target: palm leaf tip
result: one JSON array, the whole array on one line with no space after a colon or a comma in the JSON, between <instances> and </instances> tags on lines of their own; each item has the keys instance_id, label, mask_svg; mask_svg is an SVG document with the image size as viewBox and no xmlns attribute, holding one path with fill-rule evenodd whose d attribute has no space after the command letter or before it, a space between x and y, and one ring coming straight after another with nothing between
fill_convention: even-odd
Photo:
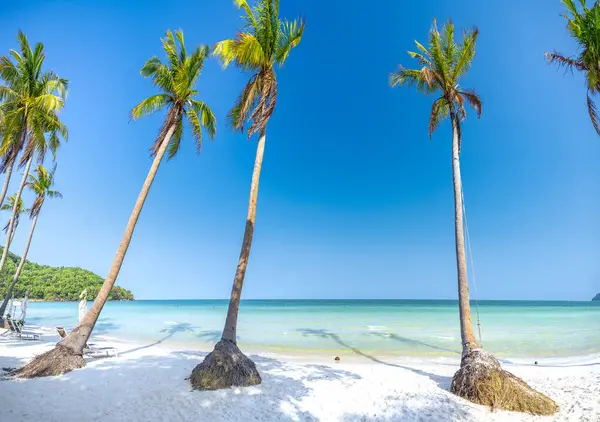
<instances>
[{"instance_id":1,"label":"palm leaf tip","mask_svg":"<svg viewBox=\"0 0 600 422\"><path fill-rule=\"evenodd\" d=\"M598 115L598 111L595 103L589 92L588 91L587 99L587 103L589 115L595 130L596 130L597 134L600 135L600 116Z\"/></svg>"}]
</instances>

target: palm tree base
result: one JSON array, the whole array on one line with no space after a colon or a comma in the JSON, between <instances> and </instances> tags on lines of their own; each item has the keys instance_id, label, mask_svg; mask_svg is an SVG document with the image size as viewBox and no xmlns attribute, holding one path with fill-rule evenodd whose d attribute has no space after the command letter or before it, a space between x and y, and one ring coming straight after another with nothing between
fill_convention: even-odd
<instances>
[{"instance_id":1,"label":"palm tree base","mask_svg":"<svg viewBox=\"0 0 600 422\"><path fill-rule=\"evenodd\" d=\"M241 352L237 345L227 340L221 340L215 346L214 350L205 357L204 361L195 367L189 380L194 389L203 390L214 390L228 388L235 386L249 386L261 384L262 380L254 362Z\"/></svg>"},{"instance_id":2,"label":"palm tree base","mask_svg":"<svg viewBox=\"0 0 600 422\"><path fill-rule=\"evenodd\" d=\"M489 353L481 349L474 349L463 355L460 368L453 377L450 389L452 393L477 404L489 406L493 409L523 412L538 415L552 415L558 411L558 405L551 399L545 395L535 390L522 380L511 373L502 369L497 359Z\"/></svg>"},{"instance_id":3,"label":"palm tree base","mask_svg":"<svg viewBox=\"0 0 600 422\"><path fill-rule=\"evenodd\" d=\"M33 378L49 376L56 376L70 372L75 369L84 368L85 362L81 354L76 354L71 348L58 344L53 349L35 357L30 363L16 371L13 375L18 378Z\"/></svg>"}]
</instances>

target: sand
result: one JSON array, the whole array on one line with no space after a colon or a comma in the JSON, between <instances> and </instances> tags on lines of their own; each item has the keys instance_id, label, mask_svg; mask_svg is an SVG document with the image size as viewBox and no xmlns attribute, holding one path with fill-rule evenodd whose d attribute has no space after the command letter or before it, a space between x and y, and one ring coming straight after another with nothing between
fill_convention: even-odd
<instances>
[{"instance_id":1,"label":"sand","mask_svg":"<svg viewBox=\"0 0 600 422\"><path fill-rule=\"evenodd\" d=\"M106 338L93 338L98 346L116 346L120 356L88 360L87 367L59 377L29 380L0 380L0 421L145 421L472 421L600 421L600 356L545 360L536 365L532 362L504 360L503 366L554 399L561 406L557 416L544 418L507 412L492 412L487 408L469 403L449 393L450 380L458 365L458 358L439 358L426 361L406 358L395 359L357 356L336 362L328 356L307 360L263 353L249 354L261 372L263 383L259 386L207 392L192 391L186 378L209 350L192 350L161 344L132 344ZM48 332L40 341L15 340L0 337L0 367L19 367L36 355L50 349L59 338Z\"/></svg>"}]
</instances>

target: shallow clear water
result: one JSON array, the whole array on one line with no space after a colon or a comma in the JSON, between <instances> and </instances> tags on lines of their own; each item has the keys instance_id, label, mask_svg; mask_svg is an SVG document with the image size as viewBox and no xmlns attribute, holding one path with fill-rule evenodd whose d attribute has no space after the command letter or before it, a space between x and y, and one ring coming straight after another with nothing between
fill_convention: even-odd
<instances>
[{"instance_id":1,"label":"shallow clear water","mask_svg":"<svg viewBox=\"0 0 600 422\"><path fill-rule=\"evenodd\" d=\"M323 353L341 353L355 351L372 354L399 355L452 355L461 352L457 301L411 300L242 300L238 330L239 345L278 352ZM600 302L589 302L479 301L483 345L486 349L501 356L522 357L551 357L585 355L600 352ZM190 347L214 343L219 339L227 308L227 300L171 300L163 301L111 302L106 305L95 328L95 333L148 343L162 340L167 344L184 344ZM27 324L73 328L77 322L78 303L48 303L36 302L29 305ZM473 303L473 319L476 324L475 307Z\"/></svg>"}]
</instances>

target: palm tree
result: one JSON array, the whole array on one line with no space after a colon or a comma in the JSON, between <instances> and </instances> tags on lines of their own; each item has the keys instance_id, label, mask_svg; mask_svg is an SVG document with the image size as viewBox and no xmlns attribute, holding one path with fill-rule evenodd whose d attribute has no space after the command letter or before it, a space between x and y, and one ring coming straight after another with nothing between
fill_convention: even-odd
<instances>
[{"instance_id":1,"label":"palm tree","mask_svg":"<svg viewBox=\"0 0 600 422\"><path fill-rule=\"evenodd\" d=\"M596 131L600 136L600 119L595 102L592 97L600 92L600 37L600 1L594 0L592 8L587 8L584 0L580 0L582 11L578 10L574 0L562 0L568 12L562 15L567 19L567 29L573 39L575 39L580 49L579 55L572 57L564 56L558 52L550 53L546 52L545 55L550 63L555 63L559 66L571 71L577 70L584 73L587 86L587 104L589 116Z\"/></svg>"},{"instance_id":2,"label":"palm tree","mask_svg":"<svg viewBox=\"0 0 600 422\"><path fill-rule=\"evenodd\" d=\"M390 86L414 86L420 93L440 95L433 102L429 123L429 138L445 118L450 118L452 129L452 162L454 193L455 241L457 265L460 326L463 352L460 370L453 377L451 391L460 396L480 404L491 405L509 410L543 414L554 413L557 409L556 404L545 396L535 391L520 379L501 369L499 362L490 354L483 351L474 334L470 308L463 226L463 198L460 168L460 156L462 136L461 125L466 117L466 104L470 105L480 118L483 103L475 90L462 88L459 82L471 66L474 57L478 30L464 31L462 43L456 44L454 40L454 25L449 21L439 32L435 19L429 34L428 48L415 41L418 51L407 53L418 62L418 69L408 69L400 66L398 71L390 75ZM504 402L496 400L494 396L500 390L508 400Z\"/></svg>"},{"instance_id":3,"label":"palm tree","mask_svg":"<svg viewBox=\"0 0 600 422\"><path fill-rule=\"evenodd\" d=\"M136 119L166 107L166 117L158 136L151 149L151 154L154 158L131 215L109 272L92 306L76 328L53 349L37 357L18 372L18 376L29 378L62 374L85 365L81 355L112 288L115 283L133 234L138 219L149 191L164 156L168 149L168 158L172 157L178 152L183 133L183 118L187 119L191 126L198 152L202 144L202 127L212 139L216 131L216 119L210 108L203 102L194 98L198 92L194 87L203 67L204 61L209 51L207 46L199 46L189 56L185 48L183 32L179 31L174 32L168 31L162 40L163 48L169 61L165 64L156 57L149 58L141 70L143 77L151 77L153 82L162 92L140 102L131 112L131 118Z\"/></svg>"},{"instance_id":4,"label":"palm tree","mask_svg":"<svg viewBox=\"0 0 600 422\"><path fill-rule=\"evenodd\" d=\"M20 215L24 213L29 212L29 209L24 208L24 204L22 198L20 198L17 205L16 210L17 208L17 213L15 219L14 226L12 232L10 236L10 242L11 244L13 239L16 231L18 227L20 220ZM16 195L11 195L6 202L1 205L0 210L13 210L14 206ZM7 223L3 230L7 235L8 233L9 223Z\"/></svg>"},{"instance_id":5,"label":"palm tree","mask_svg":"<svg viewBox=\"0 0 600 422\"><path fill-rule=\"evenodd\" d=\"M67 130L56 114L62 109L66 95L67 81L52 72L42 72L45 56L43 44L39 43L32 50L25 35L19 30L17 37L20 45L20 52L11 49L8 56L0 56L0 77L5 81L4 85L0 84L0 101L5 101L2 105L3 123L3 136L0 147L0 155L4 157L4 167L7 171L7 178L9 178L18 153L24 151L18 166L26 168L17 192L7 236L6 245L0 259L0 272L3 268L9 251L10 236L16 216L16 206L24 188L33 159L37 157L39 164L43 162L48 148L55 154L60 144L59 134L66 140L68 136Z\"/></svg>"},{"instance_id":6,"label":"palm tree","mask_svg":"<svg viewBox=\"0 0 600 422\"><path fill-rule=\"evenodd\" d=\"M481 113L482 103L477 93L471 89L464 89L459 86L459 80L470 67L475 53L475 44L478 34L477 28L465 34L462 45L455 45L454 40L454 27L452 23L445 24L443 34L439 33L435 21L429 37L429 50L416 41L418 52L409 52L409 55L417 61L421 69L407 69L401 66L397 72L390 74L390 86L415 86L418 91L426 94L439 93L439 97L433 102L429 124L429 137L446 117L450 117L453 131L452 156L455 208L455 234L459 296L460 323L463 354L480 347L474 333L470 309L463 225L462 183L460 173L461 123L466 116L465 103L471 105L479 117Z\"/></svg>"},{"instance_id":7,"label":"palm tree","mask_svg":"<svg viewBox=\"0 0 600 422\"><path fill-rule=\"evenodd\" d=\"M46 198L62 198L62 194L52 189L54 182L54 176L57 168L55 164L50 172L40 164L35 170L37 177L33 175L29 175L26 186L34 192L35 198L29 213L32 221L32 225L24 251L11 283L0 308L0 316L4 315L8 301L18 280L26 261L31 242L40 212Z\"/></svg>"},{"instance_id":8,"label":"palm tree","mask_svg":"<svg viewBox=\"0 0 600 422\"><path fill-rule=\"evenodd\" d=\"M252 75L230 112L228 118L235 129L243 131L245 124L250 123L247 132L249 138L255 134L259 135L256 155L250 190L250 196L244 236L235 276L222 338L216 345L214 351L207 356L204 361L195 368L190 379L192 386L199 389L212 389L225 388L235 385L255 385L261 382L260 376L253 362L242 353L236 344L237 337L236 332L239 307L243 284L253 237L259 181L265 145L267 123L275 108L278 87L274 68L276 65L283 66L292 48L296 47L301 40L305 25L302 19L291 21L281 21L279 17L279 0L258 0L257 4L252 10L246 0L234 0L234 4L245 12L243 29L234 38L218 42L214 47L213 54L220 58L225 68L233 62L243 71L251 71Z\"/></svg>"}]
</instances>

